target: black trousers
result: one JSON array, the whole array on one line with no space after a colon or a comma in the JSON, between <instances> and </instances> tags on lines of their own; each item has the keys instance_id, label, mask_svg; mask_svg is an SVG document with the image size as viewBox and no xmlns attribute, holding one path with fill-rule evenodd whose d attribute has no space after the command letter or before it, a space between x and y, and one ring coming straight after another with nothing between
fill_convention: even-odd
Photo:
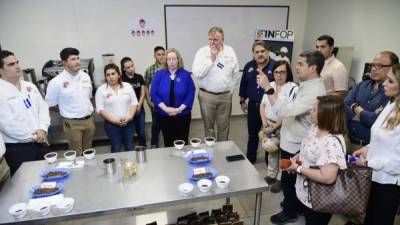
<instances>
[{"instance_id":1,"label":"black trousers","mask_svg":"<svg viewBox=\"0 0 400 225\"><path fill-rule=\"evenodd\" d=\"M38 160L43 160L44 158L45 151L47 150L47 146L45 144L41 144L33 142L28 142L30 143L6 143L6 151L4 155L8 165L9 165L10 169L11 176L15 175L14 174L23 162L33 161Z\"/></svg>"},{"instance_id":2,"label":"black trousers","mask_svg":"<svg viewBox=\"0 0 400 225\"><path fill-rule=\"evenodd\" d=\"M317 212L308 207L303 204L302 205L302 210L304 214L306 223L304 224L307 225L328 225L332 216L333 215L329 213L325 213Z\"/></svg>"},{"instance_id":3,"label":"black trousers","mask_svg":"<svg viewBox=\"0 0 400 225\"><path fill-rule=\"evenodd\" d=\"M248 112L247 117L248 131L247 156L247 157L253 165L256 161L257 157L257 153L259 142L258 133L260 130L262 126L262 122L260 114L260 103L255 102L253 101L249 101L248 104ZM268 152L265 151L265 162L268 162Z\"/></svg>"},{"instance_id":4,"label":"black trousers","mask_svg":"<svg viewBox=\"0 0 400 225\"><path fill-rule=\"evenodd\" d=\"M296 193L295 186L297 174L291 174L286 171L282 172L281 180L281 184L284 197L283 206L283 214L290 217L298 215L301 209L301 203L298 199ZM283 149L281 149L281 159L289 159L289 158L294 156L296 154L292 154L288 152Z\"/></svg>"},{"instance_id":5,"label":"black trousers","mask_svg":"<svg viewBox=\"0 0 400 225\"><path fill-rule=\"evenodd\" d=\"M366 212L366 216L364 221L364 225L393 225L397 210L398 210L400 202L400 186L393 184L381 184L376 182L372 182L371 193L370 191L370 196Z\"/></svg>"},{"instance_id":6,"label":"black trousers","mask_svg":"<svg viewBox=\"0 0 400 225\"><path fill-rule=\"evenodd\" d=\"M189 114L181 116L164 116L159 114L159 122L161 130L163 135L164 141L164 146L166 147L170 147L174 146L173 143L176 140L184 140L186 145L187 143L188 145L188 138L190 127L191 117L191 113L189 113Z\"/></svg>"}]
</instances>

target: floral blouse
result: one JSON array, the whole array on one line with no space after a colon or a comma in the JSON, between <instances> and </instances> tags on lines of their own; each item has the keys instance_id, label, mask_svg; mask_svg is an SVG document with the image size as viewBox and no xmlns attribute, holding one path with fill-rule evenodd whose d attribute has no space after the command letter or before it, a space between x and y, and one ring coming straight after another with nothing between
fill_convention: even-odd
<instances>
[{"instance_id":1,"label":"floral blouse","mask_svg":"<svg viewBox=\"0 0 400 225\"><path fill-rule=\"evenodd\" d=\"M322 166L333 163L338 165L340 169L346 169L345 153L346 151L345 141L344 140L343 135L335 135L329 134L323 137L316 137L317 128L314 126L312 126L303 140L301 144L299 159L302 163L302 167L308 168L312 166ZM308 187L304 185L305 179L304 175L298 174L296 181L296 193L299 200L305 205L310 208L312 208L311 202L309 202L308 193Z\"/></svg>"}]
</instances>

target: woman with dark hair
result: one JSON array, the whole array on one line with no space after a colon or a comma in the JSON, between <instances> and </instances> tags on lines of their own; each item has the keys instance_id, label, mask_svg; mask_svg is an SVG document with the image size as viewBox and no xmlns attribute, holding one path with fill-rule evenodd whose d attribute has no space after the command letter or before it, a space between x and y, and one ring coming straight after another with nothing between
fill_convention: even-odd
<instances>
[{"instance_id":1,"label":"woman with dark hair","mask_svg":"<svg viewBox=\"0 0 400 225\"><path fill-rule=\"evenodd\" d=\"M173 146L173 142L178 139L183 140L188 144L188 139L191 117L191 112L194 99L195 89L194 83L189 72L184 69L182 58L180 54L177 50L172 48L165 51L166 59L161 70L157 71L153 80L150 92L151 98L154 104L158 106L157 110L159 118L160 126L164 139L164 146L169 147Z\"/></svg>"},{"instance_id":2,"label":"woman with dark hair","mask_svg":"<svg viewBox=\"0 0 400 225\"><path fill-rule=\"evenodd\" d=\"M390 102L387 104L376 120L371 128L371 139L370 144L354 152L353 155L360 158L356 161L356 165L367 166L373 169L372 178L372 184L364 225L394 225L395 216L400 204L400 64L397 64L388 72L387 77L383 84L385 95L391 98Z\"/></svg>"},{"instance_id":3,"label":"woman with dark hair","mask_svg":"<svg viewBox=\"0 0 400 225\"><path fill-rule=\"evenodd\" d=\"M135 114L136 108L138 104L136 96L130 84L122 82L120 70L119 70L118 66L112 63L105 66L104 71L106 83L101 86L97 89L95 97L96 105L96 110L104 120L104 127L111 144L111 152L119 152L120 150L121 144L124 145L125 151L131 151L133 148L133 124L132 120Z\"/></svg>"},{"instance_id":4,"label":"woman with dark hair","mask_svg":"<svg viewBox=\"0 0 400 225\"><path fill-rule=\"evenodd\" d=\"M325 184L330 184L335 183L339 169L346 169L345 152L346 152L343 135L345 114L343 101L337 96L332 96L326 95L317 97L317 101L310 112L312 123L313 124L301 144L300 153L291 158L291 165L287 170L293 172L297 172L296 187L296 193L298 198L303 205L303 210L305 217L306 225L327 225L333 214L318 212L314 211L309 198L308 186L307 179ZM301 165L296 164L298 160L301 161ZM317 166L318 169L312 168Z\"/></svg>"},{"instance_id":5,"label":"woman with dark hair","mask_svg":"<svg viewBox=\"0 0 400 225\"><path fill-rule=\"evenodd\" d=\"M139 138L139 145L147 147L146 141L145 130L145 111L143 107L145 96L145 82L143 76L140 74L135 73L135 68L134 63L132 59L128 57L124 57L121 61L122 81L131 84L131 85L135 92L135 94L138 100L138 104L134 118L134 127Z\"/></svg>"},{"instance_id":6,"label":"woman with dark hair","mask_svg":"<svg viewBox=\"0 0 400 225\"><path fill-rule=\"evenodd\" d=\"M262 129L264 138L262 140L262 145L265 150L268 151L267 176L265 178L266 182L271 186L270 191L277 194L281 189L280 175L279 160L280 156L279 145L279 133L282 122L282 120L272 109L268 96L265 93L260 105L260 113L263 127ZM294 100L298 89L297 85L293 81L293 75L289 63L285 61L279 61L272 67L272 72L275 81L271 82L271 85L277 93L279 97L290 98L288 99Z\"/></svg>"}]
</instances>

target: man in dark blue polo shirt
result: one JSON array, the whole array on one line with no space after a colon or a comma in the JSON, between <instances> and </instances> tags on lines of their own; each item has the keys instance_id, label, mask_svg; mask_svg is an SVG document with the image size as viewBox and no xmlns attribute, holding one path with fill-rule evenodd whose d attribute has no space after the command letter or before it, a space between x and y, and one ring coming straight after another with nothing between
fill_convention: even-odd
<instances>
[{"instance_id":1,"label":"man in dark blue polo shirt","mask_svg":"<svg viewBox=\"0 0 400 225\"><path fill-rule=\"evenodd\" d=\"M255 58L247 63L244 68L241 80L239 93L240 99L240 104L243 112L247 112L248 132L247 157L253 165L256 162L258 145L259 143L258 133L262 125L260 114L260 104L265 90L257 85L256 79L258 74L257 69L262 69L270 81L273 81L272 69L275 63L275 61L269 57L269 48L265 41L257 41L252 45L253 58ZM267 152L264 160L267 162Z\"/></svg>"},{"instance_id":2,"label":"man in dark blue polo shirt","mask_svg":"<svg viewBox=\"0 0 400 225\"><path fill-rule=\"evenodd\" d=\"M367 80L360 83L351 90L345 99L346 119L347 120L348 136L350 143L348 147L349 154L368 144L370 140L370 129L374 122L389 100L384 94L383 85L382 85L392 65L394 65L400 61L394 53L388 51L384 51L375 56L373 60L371 72L371 80Z\"/></svg>"}]
</instances>

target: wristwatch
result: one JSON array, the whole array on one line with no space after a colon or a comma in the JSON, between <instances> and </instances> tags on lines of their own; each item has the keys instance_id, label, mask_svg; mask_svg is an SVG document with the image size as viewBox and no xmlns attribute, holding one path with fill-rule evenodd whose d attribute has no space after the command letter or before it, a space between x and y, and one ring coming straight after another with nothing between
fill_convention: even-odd
<instances>
[{"instance_id":1,"label":"wristwatch","mask_svg":"<svg viewBox=\"0 0 400 225\"><path fill-rule=\"evenodd\" d=\"M272 87L266 91L265 90L265 94L269 95L273 95L275 92L275 91Z\"/></svg>"}]
</instances>

